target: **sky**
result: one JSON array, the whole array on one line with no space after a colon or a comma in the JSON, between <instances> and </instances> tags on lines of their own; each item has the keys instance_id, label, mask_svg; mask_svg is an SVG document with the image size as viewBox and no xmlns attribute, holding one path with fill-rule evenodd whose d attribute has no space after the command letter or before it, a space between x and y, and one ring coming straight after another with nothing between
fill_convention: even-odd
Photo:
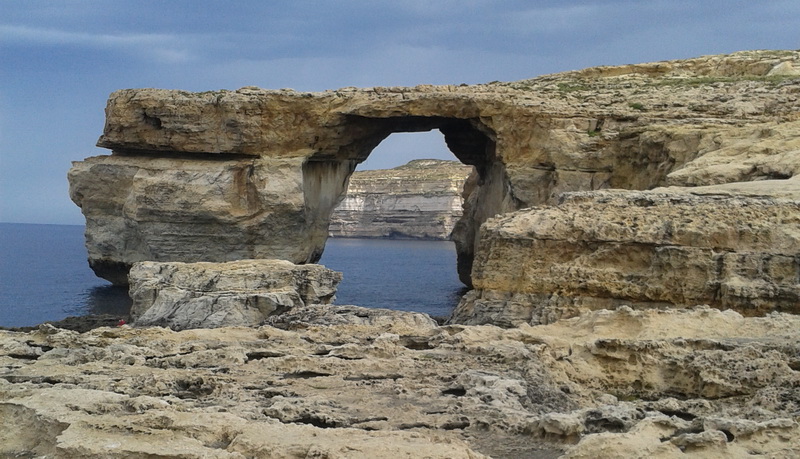
<instances>
[{"instance_id":1,"label":"sky","mask_svg":"<svg viewBox=\"0 0 800 459\"><path fill-rule=\"evenodd\" d=\"M511 81L598 65L615 65L685 58L750 49L800 49L800 3L796 0L585 0L402 0L230 1L190 0L0 0L0 222L83 224L81 212L69 199L66 175L72 161L111 152L94 146L103 129L105 104L109 94L116 89L148 87L202 91L253 86L313 91L343 87L403 86ZM377 148L361 168L390 168L416 158L453 159L438 132L392 135Z\"/></svg>"}]
</instances>

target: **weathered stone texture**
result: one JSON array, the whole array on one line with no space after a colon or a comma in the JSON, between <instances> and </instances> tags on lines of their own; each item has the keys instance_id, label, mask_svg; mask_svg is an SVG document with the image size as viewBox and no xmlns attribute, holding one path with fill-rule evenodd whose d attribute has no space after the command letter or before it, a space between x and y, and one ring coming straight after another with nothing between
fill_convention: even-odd
<instances>
[{"instance_id":1,"label":"weathered stone texture","mask_svg":"<svg viewBox=\"0 0 800 459\"><path fill-rule=\"evenodd\" d=\"M690 191L653 191L645 192L613 191L569 193L558 206L524 210L490 220L482 228L481 241L473 270L474 290L468 293L454 313L452 320L459 323L490 323L508 326L523 323L548 323L561 318L577 315L581 310L611 308L626 304L642 307L683 307L699 304L734 309L746 315L762 315L775 310L800 313L800 199L775 198L768 195L749 197L728 195L712 186ZM782 189L783 181L772 181L771 186Z\"/></svg>"},{"instance_id":2,"label":"weathered stone texture","mask_svg":"<svg viewBox=\"0 0 800 459\"><path fill-rule=\"evenodd\" d=\"M299 266L283 260L241 260L224 263L139 262L134 265L129 274L131 296L133 300L131 316L137 326L164 326L177 330L196 328L215 328L229 326L259 326L270 316L283 313L292 309L314 304L326 304L332 301L342 275L323 266L311 264Z\"/></svg>"},{"instance_id":3,"label":"weathered stone texture","mask_svg":"<svg viewBox=\"0 0 800 459\"><path fill-rule=\"evenodd\" d=\"M438 326L414 313L324 305L295 309L297 321L275 322L287 330L265 326L176 331L162 328L102 328L80 334L44 325L31 333L0 332L0 456L78 458L138 457L193 458L288 457L396 458L401 457L463 458L578 457L676 457L701 447L706 457L795 457L800 449L798 352L800 316L778 313L756 319L705 307L665 311L603 310L548 325L503 329L492 326Z\"/></svg>"},{"instance_id":4,"label":"weathered stone texture","mask_svg":"<svg viewBox=\"0 0 800 459\"><path fill-rule=\"evenodd\" d=\"M414 239L449 239L455 225L462 213L464 183L474 168L453 161L431 160L415 160L405 165L387 170L357 171L350 178L345 196L332 213L329 234L334 237L358 237L375 238L384 237Z\"/></svg>"},{"instance_id":5,"label":"weathered stone texture","mask_svg":"<svg viewBox=\"0 0 800 459\"><path fill-rule=\"evenodd\" d=\"M480 224L493 216L531 206L554 205L561 193L611 188L644 189L668 185L706 185L744 180L786 179L796 173L799 101L797 76L784 70L800 60L798 51L755 51L677 61L588 69L515 82L468 86L420 86L413 88L348 88L320 93L262 90L257 88L201 93L146 89L121 90L110 95L105 130L97 145L112 149L113 155L76 163L70 177L72 196L86 216L90 262L98 274L121 284L131 264L142 260L225 261L249 251L248 257L276 257L303 264L318 259L326 238L330 213L341 198L346 180L355 168L389 133L440 130L457 159L476 168L476 177L470 184L463 216L454 232L462 281L468 284ZM193 249L203 242L212 240L218 251L205 254ZM193 184L207 180L209 187L198 195ZM268 199L261 195L264 186L278 191ZM206 170L182 175L193 168Z\"/></svg>"},{"instance_id":6,"label":"weathered stone texture","mask_svg":"<svg viewBox=\"0 0 800 459\"><path fill-rule=\"evenodd\" d=\"M306 219L302 161L255 158L230 161L142 156L113 155L91 158L75 163L69 174L71 198L80 203L87 220L86 238L90 264L97 272L116 284L127 285L127 272L131 264L140 261L229 261L254 258L281 258L301 262L316 261L308 257L321 252L325 235L320 239Z\"/></svg>"}]
</instances>

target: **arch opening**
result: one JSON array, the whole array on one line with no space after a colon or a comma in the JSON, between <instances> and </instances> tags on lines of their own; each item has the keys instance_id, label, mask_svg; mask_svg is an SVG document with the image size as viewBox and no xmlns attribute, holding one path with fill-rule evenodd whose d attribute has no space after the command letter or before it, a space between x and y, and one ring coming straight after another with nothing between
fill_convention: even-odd
<instances>
[{"instance_id":1,"label":"arch opening","mask_svg":"<svg viewBox=\"0 0 800 459\"><path fill-rule=\"evenodd\" d=\"M426 313L441 320L448 317L466 291L457 274L456 251L450 236L456 220L461 217L463 184L474 168L460 163L446 145L443 134L435 129L427 132L398 132L387 136L358 167L351 177L343 199L333 212L324 254L319 262L330 268L344 273L344 278L337 287L336 304L350 304Z\"/></svg>"},{"instance_id":2,"label":"arch opening","mask_svg":"<svg viewBox=\"0 0 800 459\"><path fill-rule=\"evenodd\" d=\"M464 201L462 216L455 225L451 239L455 243L457 276L464 285L471 288L471 270L480 224L488 218L502 212L513 210L508 204L514 200L510 196L507 173L504 166L496 154L496 134L478 118L454 118L435 116L405 116L371 117L356 115L344 115L345 122L336 129L348 133L347 141L333 148L321 148L304 164L304 182L309 183L335 179L335 186L317 186L311 191L306 184L306 201L312 205L306 207L313 210L311 218L315 219L315 227L321 243L313 261L318 261L327 238L331 215L335 207L343 198L350 177L356 166L367 160L379 144L393 133L408 133L438 130L443 135L446 148L463 164L474 166L474 171L465 183L462 194ZM321 197L318 193L324 189L340 191L333 200ZM328 170L327 179L321 178L320 169ZM313 206L321 200L325 200L325 204Z\"/></svg>"},{"instance_id":3,"label":"arch opening","mask_svg":"<svg viewBox=\"0 0 800 459\"><path fill-rule=\"evenodd\" d=\"M422 132L438 130L442 133L447 147L461 163L475 167L481 180L485 177L491 164L494 160L496 138L494 132L478 119L467 119L432 116L404 116L381 118L370 118L348 114L347 118L350 125L363 132L363 135L341 148L337 156L355 160L359 163L365 161L376 147L392 133Z\"/></svg>"},{"instance_id":4,"label":"arch opening","mask_svg":"<svg viewBox=\"0 0 800 459\"><path fill-rule=\"evenodd\" d=\"M461 217L463 204L463 187L466 179L474 171L474 167L461 164L447 147L441 134L437 129L426 133L395 133L387 137L356 170L349 180L346 192L333 213L328 231L331 237L449 240L456 221Z\"/></svg>"}]
</instances>

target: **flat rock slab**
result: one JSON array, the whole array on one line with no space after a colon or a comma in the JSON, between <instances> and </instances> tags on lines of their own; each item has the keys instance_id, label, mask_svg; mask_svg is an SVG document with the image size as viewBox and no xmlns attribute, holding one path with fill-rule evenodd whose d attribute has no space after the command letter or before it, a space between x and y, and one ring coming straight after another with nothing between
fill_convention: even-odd
<instances>
[{"instance_id":1,"label":"flat rock slab","mask_svg":"<svg viewBox=\"0 0 800 459\"><path fill-rule=\"evenodd\" d=\"M304 319L315 324L288 331L268 326L173 331L165 328L102 327L82 334L45 325L30 333L0 332L0 457L109 458L151 457L170 458L483 458L573 457L590 458L648 457L760 457L795 458L800 450L799 387L800 316L778 313L756 319L705 307L682 310L634 310L596 311L548 325L503 329L493 326L437 326L379 319L387 315L379 310L371 319L358 320L358 308L322 306L345 318L341 324L323 325L326 320Z\"/></svg>"},{"instance_id":2,"label":"flat rock slab","mask_svg":"<svg viewBox=\"0 0 800 459\"><path fill-rule=\"evenodd\" d=\"M236 262L218 263L144 262L136 263L130 272L130 294L133 300L131 317L137 326L159 325L177 330L193 328L213 328L229 326L254 326L260 324L268 317L298 307L314 304L324 304L332 301L342 274L314 264L298 265L282 260L241 260Z\"/></svg>"},{"instance_id":3,"label":"flat rock slab","mask_svg":"<svg viewBox=\"0 0 800 459\"><path fill-rule=\"evenodd\" d=\"M402 332L413 334L422 330L429 331L438 327L437 322L427 314L415 312L394 310L379 308L371 308L352 305L330 305L316 304L303 307L298 307L279 315L271 316L265 321L267 325L286 330L301 330L321 326L341 326L348 325L356 327L391 327L396 334Z\"/></svg>"}]
</instances>

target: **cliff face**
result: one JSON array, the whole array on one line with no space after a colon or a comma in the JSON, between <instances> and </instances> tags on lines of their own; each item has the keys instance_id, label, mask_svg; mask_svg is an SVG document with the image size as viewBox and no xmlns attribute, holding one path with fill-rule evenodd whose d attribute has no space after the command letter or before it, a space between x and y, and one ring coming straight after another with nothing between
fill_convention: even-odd
<instances>
[{"instance_id":1,"label":"cliff face","mask_svg":"<svg viewBox=\"0 0 800 459\"><path fill-rule=\"evenodd\" d=\"M800 180L750 182L753 186L737 185L733 194L730 186L720 185L687 189L662 189L650 191L608 191L567 193L558 206L527 209L491 219L482 226L480 243L472 273L475 288L462 299L452 318L457 323L516 326L522 323L547 324L592 310L613 309L625 305L640 309L690 307L699 304L735 310L746 316L762 316L774 311L800 312L800 181Z\"/></svg>"},{"instance_id":2,"label":"cliff face","mask_svg":"<svg viewBox=\"0 0 800 459\"><path fill-rule=\"evenodd\" d=\"M479 226L494 216L525 208L556 205L563 193L611 188L645 190L665 185L698 186L732 182L789 178L800 172L796 143L800 122L799 51L754 51L684 60L582 70L517 82L467 86L422 86L411 88L348 88L320 93L263 90L256 88L204 93L145 89L122 90L110 95L105 130L97 145L111 149L113 154L76 163L69 174L71 195L87 217L87 245L91 265L99 275L123 284L128 268L136 261L227 261L231 259L276 257L303 264L318 260L327 237L331 211L340 200L348 177L381 141L393 132L441 131L450 150L462 163L476 167L476 175L467 184L464 212L453 233L462 281L470 285L474 255L480 243Z\"/></svg>"},{"instance_id":3,"label":"cliff face","mask_svg":"<svg viewBox=\"0 0 800 459\"><path fill-rule=\"evenodd\" d=\"M465 181L474 168L454 161L424 159L412 161L403 166L387 170L356 171L350 178L346 193L341 203L335 208L331 218L329 233L334 237L396 238L449 239L456 222L462 216L462 194Z\"/></svg>"}]
</instances>

